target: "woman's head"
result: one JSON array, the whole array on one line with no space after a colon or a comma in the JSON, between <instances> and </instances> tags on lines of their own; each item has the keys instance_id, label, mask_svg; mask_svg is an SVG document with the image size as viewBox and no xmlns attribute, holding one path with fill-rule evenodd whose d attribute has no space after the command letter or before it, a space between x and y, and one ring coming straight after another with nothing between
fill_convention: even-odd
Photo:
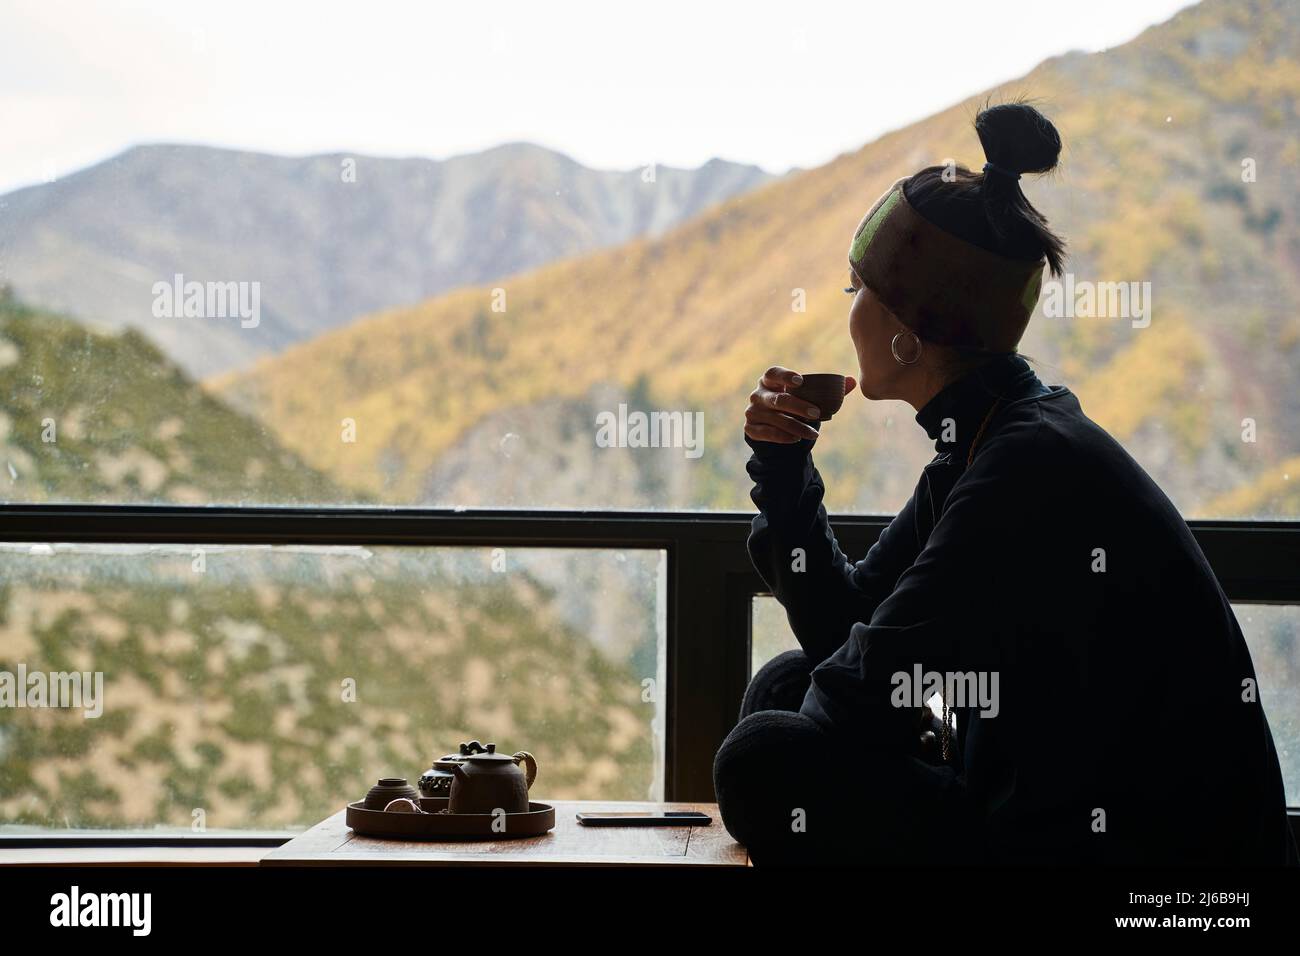
<instances>
[{"instance_id":1,"label":"woman's head","mask_svg":"<svg viewBox=\"0 0 1300 956\"><path fill-rule=\"evenodd\" d=\"M1064 244L1020 189L1019 174L1047 172L1056 166L1062 142L1053 125L1029 104L1015 103L986 108L977 117L974 125L988 161L982 173L951 166L930 166L890 188L858 226L850 252L853 303L849 327L858 355L864 396L921 402L956 375L1002 352L1013 351L1038 295L1043 263L1056 276L1064 260Z\"/></svg>"}]
</instances>

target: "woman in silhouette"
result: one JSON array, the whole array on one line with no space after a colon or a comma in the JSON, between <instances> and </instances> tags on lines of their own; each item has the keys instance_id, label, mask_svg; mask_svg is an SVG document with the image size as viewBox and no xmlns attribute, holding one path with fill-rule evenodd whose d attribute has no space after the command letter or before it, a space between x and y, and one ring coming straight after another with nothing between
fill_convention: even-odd
<instances>
[{"instance_id":1,"label":"woman in silhouette","mask_svg":"<svg viewBox=\"0 0 1300 956\"><path fill-rule=\"evenodd\" d=\"M757 515L748 546L754 565L783 606L802 650L780 655L754 676L738 723L716 755L715 786L724 823L758 863L1295 863L1280 770L1247 647L1231 606L1183 518L1140 466L1084 413L1067 388L1044 386L1015 350L1039 295L1043 268L1059 275L1065 247L1020 189L1020 176L1056 167L1061 141L1053 125L1028 104L1008 104L981 111L974 125L988 161L981 172L930 166L894 184L863 217L850 246L849 330L858 356L864 398L906 400L937 449L913 495L862 560L852 561L839 549L823 506L824 486L811 457L818 434L817 409L790 393L802 378L784 367L769 368L750 398L745 430ZM936 689L943 694L942 720L923 702Z\"/></svg>"}]
</instances>

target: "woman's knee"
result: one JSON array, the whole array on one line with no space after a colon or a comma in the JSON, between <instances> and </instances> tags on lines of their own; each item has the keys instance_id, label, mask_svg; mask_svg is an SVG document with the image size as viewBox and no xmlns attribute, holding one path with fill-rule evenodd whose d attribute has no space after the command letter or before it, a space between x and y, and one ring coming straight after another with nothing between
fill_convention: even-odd
<instances>
[{"instance_id":1,"label":"woman's knee","mask_svg":"<svg viewBox=\"0 0 1300 956\"><path fill-rule=\"evenodd\" d=\"M945 775L899 755L852 754L852 748L831 738L815 721L799 713L773 710L757 712L741 720L723 742L714 760L714 784L722 822L729 833L748 849L755 864L917 862L932 857L932 836L948 831L955 792ZM958 844L944 839L940 844L950 851Z\"/></svg>"},{"instance_id":2,"label":"woman's knee","mask_svg":"<svg viewBox=\"0 0 1300 956\"><path fill-rule=\"evenodd\" d=\"M801 649L780 653L763 665L750 681L742 701L740 715L742 719L757 712L767 710L799 711L810 684L813 665Z\"/></svg>"},{"instance_id":3,"label":"woman's knee","mask_svg":"<svg viewBox=\"0 0 1300 956\"><path fill-rule=\"evenodd\" d=\"M756 855L774 843L785 844L788 833L797 831L797 822L791 815L795 808L790 785L793 758L800 760L813 756L824 742L823 733L811 719L797 713L781 711L761 711L741 720L724 741L715 758L714 771L715 792L724 826L735 839Z\"/></svg>"}]
</instances>

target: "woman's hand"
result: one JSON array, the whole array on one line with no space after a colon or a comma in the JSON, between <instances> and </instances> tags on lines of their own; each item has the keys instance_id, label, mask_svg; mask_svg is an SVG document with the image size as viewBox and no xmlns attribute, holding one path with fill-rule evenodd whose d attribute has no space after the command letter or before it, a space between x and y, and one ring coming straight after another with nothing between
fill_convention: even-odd
<instances>
[{"instance_id":1,"label":"woman's hand","mask_svg":"<svg viewBox=\"0 0 1300 956\"><path fill-rule=\"evenodd\" d=\"M774 365L764 373L751 395L746 413L745 435L754 440L790 445L802 439L816 440L819 432L807 424L805 420L817 420L820 416L819 410L809 402L788 393L790 389L796 388L803 382L799 373ZM846 378L846 395L857 385L852 378Z\"/></svg>"}]
</instances>

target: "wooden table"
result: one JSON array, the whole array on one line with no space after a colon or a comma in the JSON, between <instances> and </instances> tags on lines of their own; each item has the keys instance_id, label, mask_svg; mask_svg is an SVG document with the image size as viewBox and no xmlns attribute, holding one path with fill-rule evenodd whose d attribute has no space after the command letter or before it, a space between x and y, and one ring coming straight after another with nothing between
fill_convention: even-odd
<instances>
[{"instance_id":1,"label":"wooden table","mask_svg":"<svg viewBox=\"0 0 1300 956\"><path fill-rule=\"evenodd\" d=\"M725 831L715 803L640 803L609 801L548 801L556 810L556 827L544 836L492 841L403 841L358 835L346 826L343 809L262 858L261 866L409 866L413 865L456 866L646 866L687 865L742 868L748 864L747 852ZM708 826L678 827L583 827L576 822L575 814L580 811L658 810L698 810L709 814L714 821Z\"/></svg>"}]
</instances>

